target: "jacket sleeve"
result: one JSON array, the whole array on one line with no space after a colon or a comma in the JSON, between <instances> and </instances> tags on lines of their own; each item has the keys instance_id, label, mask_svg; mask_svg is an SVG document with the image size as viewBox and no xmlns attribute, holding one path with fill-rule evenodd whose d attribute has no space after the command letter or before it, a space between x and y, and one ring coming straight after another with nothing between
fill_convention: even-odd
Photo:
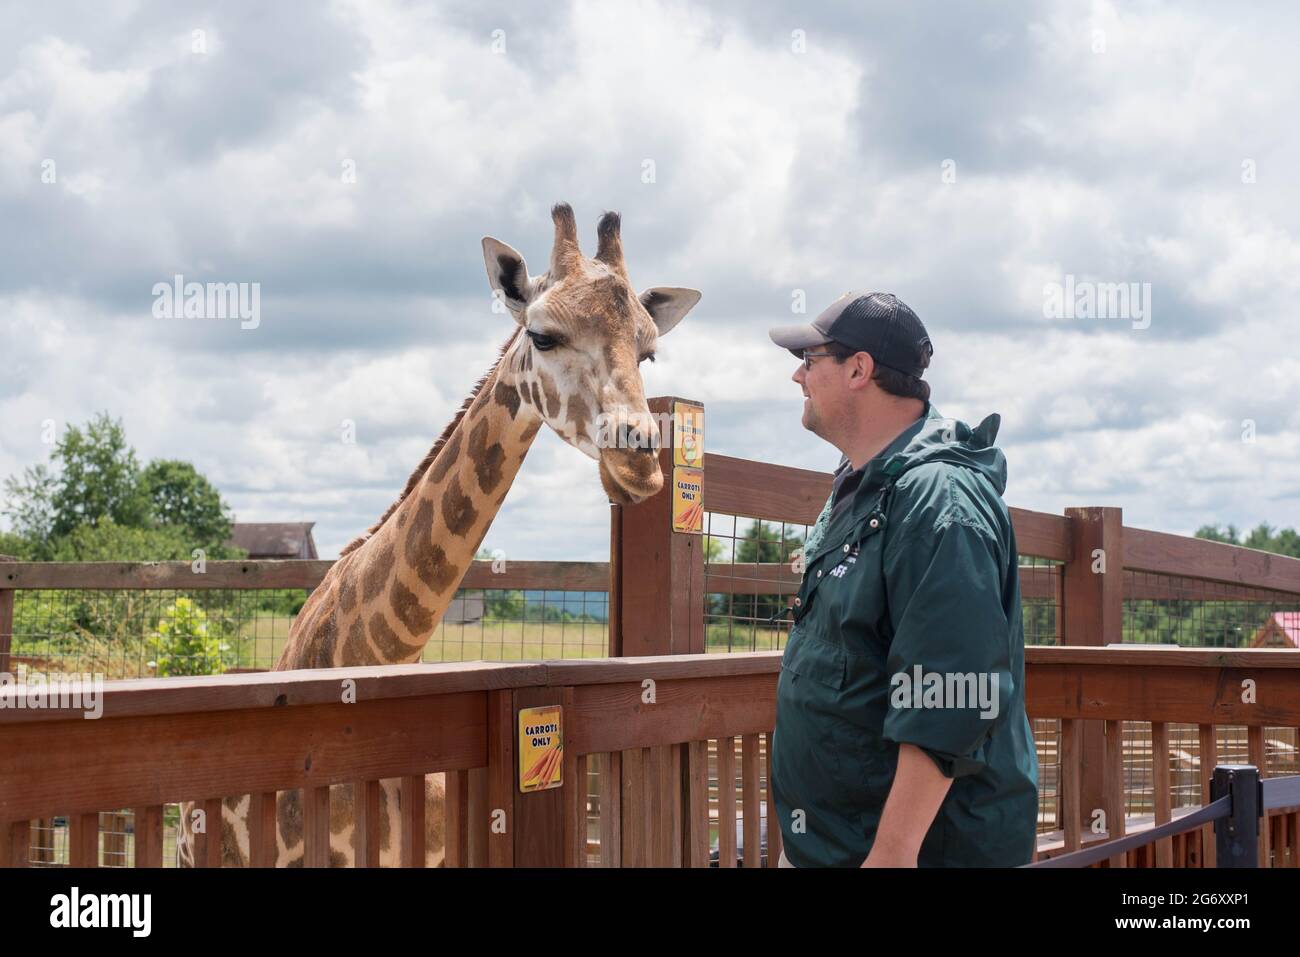
<instances>
[{"instance_id":1,"label":"jacket sleeve","mask_svg":"<svg viewBox=\"0 0 1300 957\"><path fill-rule=\"evenodd\" d=\"M890 697L883 730L885 740L916 745L932 758L945 776L952 778L978 772L986 765L985 742L1012 700L1015 678L1010 671L1010 628L1003 602L1002 550L992 532L981 524L954 520L909 531L885 548L884 573L893 636L888 655Z\"/></svg>"}]
</instances>

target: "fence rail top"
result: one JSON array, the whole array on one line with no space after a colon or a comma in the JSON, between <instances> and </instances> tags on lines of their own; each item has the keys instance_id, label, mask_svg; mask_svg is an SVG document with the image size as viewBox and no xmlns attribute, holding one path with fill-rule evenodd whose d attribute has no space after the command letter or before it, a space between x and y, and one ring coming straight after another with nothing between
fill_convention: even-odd
<instances>
[{"instance_id":1,"label":"fence rail top","mask_svg":"<svg viewBox=\"0 0 1300 957\"><path fill-rule=\"evenodd\" d=\"M528 687L590 685L679 679L718 678L755 674L778 674L781 651L608 659L550 660L535 662L471 662L293 670L177 678L110 680L102 683L102 716L106 718L342 703L346 680L354 700L366 701ZM0 687L0 727L22 723L81 719L84 708L31 707L19 701L30 697L30 686ZM81 701L82 680L78 679L58 685L71 699Z\"/></svg>"},{"instance_id":2,"label":"fence rail top","mask_svg":"<svg viewBox=\"0 0 1300 957\"><path fill-rule=\"evenodd\" d=\"M1026 645L1025 650L1025 664L1048 665L1077 665L1150 667L1155 666L1179 667L1256 668L1300 669L1300 650L1281 648L1259 649L1183 648L1149 648L1090 646L1050 646Z\"/></svg>"}]
</instances>

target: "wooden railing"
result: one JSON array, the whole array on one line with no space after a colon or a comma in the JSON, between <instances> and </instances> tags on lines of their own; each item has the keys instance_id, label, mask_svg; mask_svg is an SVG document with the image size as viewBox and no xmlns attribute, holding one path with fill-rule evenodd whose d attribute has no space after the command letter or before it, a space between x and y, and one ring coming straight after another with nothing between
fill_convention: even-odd
<instances>
[{"instance_id":1,"label":"wooden railing","mask_svg":"<svg viewBox=\"0 0 1300 957\"><path fill-rule=\"evenodd\" d=\"M402 778L407 794L423 793L423 774L446 772L446 864L453 865L586 866L589 802L597 808L596 858L606 866L708 866L714 832L721 866L735 863L738 808L746 867L779 854L780 833L765 760L773 728L780 652L508 664L478 663L344 669L107 683L99 720L47 709L0 709L0 841L7 864L26 863L29 821L67 815L71 826L69 863L93 867L99 859L99 811L135 808L135 864L160 865L163 804L196 801L219 813L220 798L247 793L255 797L253 860L273 860L275 792L302 788L308 865L328 863L330 785L374 788L380 778ZM1062 720L1060 764L1066 828L1039 841L1044 857L1125 833L1123 720L1151 721L1156 750L1154 824L1171 820L1167 730L1176 722L1199 728L1201 769L1217 764L1214 729L1227 724L1247 727L1250 762L1265 769L1264 729L1300 726L1300 657L1279 651L1080 649L1027 648L1026 683L1029 715ZM563 706L564 784L552 790L520 794L517 787L518 709L551 704ZM1296 866L1300 808L1271 811L1261 836L1261 862ZM1128 854L1128 864L1213 865L1213 844L1198 833ZM424 863L423 804L402 802L403 861L415 867ZM1087 832L1080 784L1092 772L1102 779L1106 830ZM1079 743L1082 721L1106 723L1106 763L1087 769ZM357 803L362 865L376 862L378 820ZM200 864L219 863L214 840L197 848ZM355 681L355 704L340 701L342 681ZM709 774L709 742L717 742L717 772ZM1245 681L1252 682L1255 703L1241 701ZM589 794L588 771L599 769L596 794ZM710 814L710 793L717 791L716 817Z\"/></svg>"}]
</instances>

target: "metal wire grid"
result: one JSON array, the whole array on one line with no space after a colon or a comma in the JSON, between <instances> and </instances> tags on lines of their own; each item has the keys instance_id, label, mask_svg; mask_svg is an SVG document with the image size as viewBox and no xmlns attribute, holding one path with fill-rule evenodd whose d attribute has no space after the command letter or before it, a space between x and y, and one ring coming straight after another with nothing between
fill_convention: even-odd
<instances>
[{"instance_id":1,"label":"metal wire grid","mask_svg":"<svg viewBox=\"0 0 1300 957\"><path fill-rule=\"evenodd\" d=\"M30 672L97 674L107 679L160 677L271 669L287 641L293 619L308 593L301 589L227 589L186 592L174 590L33 590L16 591L12 648L13 670L21 675ZM425 649L424 661L499 660L598 657L608 655L608 595L604 592L465 590L458 593L458 620L442 622Z\"/></svg>"},{"instance_id":2,"label":"metal wire grid","mask_svg":"<svg viewBox=\"0 0 1300 957\"><path fill-rule=\"evenodd\" d=\"M1300 613L1300 595L1288 592L1200 580L1178 576L1141 572L1125 569L1124 576L1123 640L1127 642L1176 644L1188 647L1248 648L1253 647L1296 647L1286 639L1286 630L1268 625L1276 613Z\"/></svg>"},{"instance_id":3,"label":"metal wire grid","mask_svg":"<svg viewBox=\"0 0 1300 957\"><path fill-rule=\"evenodd\" d=\"M798 563L809 526L795 523L767 522L718 513L705 512L705 559L714 569L713 574L706 574L705 615L706 652L777 650L783 648L789 631L790 618L785 611L793 596L776 589L767 594L743 594L709 591L710 586L724 576L736 590L745 591L779 583L787 587L798 585L803 570ZM727 570L719 573L719 564Z\"/></svg>"}]
</instances>

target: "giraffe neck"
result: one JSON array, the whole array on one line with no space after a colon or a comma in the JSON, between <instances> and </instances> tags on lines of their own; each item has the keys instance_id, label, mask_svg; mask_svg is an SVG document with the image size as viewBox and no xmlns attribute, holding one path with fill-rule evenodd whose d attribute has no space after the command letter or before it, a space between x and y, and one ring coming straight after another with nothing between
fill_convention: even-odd
<instances>
[{"instance_id":1,"label":"giraffe neck","mask_svg":"<svg viewBox=\"0 0 1300 957\"><path fill-rule=\"evenodd\" d=\"M514 480L543 421L537 406L519 397L526 384L522 376L527 339L516 335L416 485L363 545L336 562L327 578L301 611L277 669L417 662L445 613Z\"/></svg>"}]
</instances>

